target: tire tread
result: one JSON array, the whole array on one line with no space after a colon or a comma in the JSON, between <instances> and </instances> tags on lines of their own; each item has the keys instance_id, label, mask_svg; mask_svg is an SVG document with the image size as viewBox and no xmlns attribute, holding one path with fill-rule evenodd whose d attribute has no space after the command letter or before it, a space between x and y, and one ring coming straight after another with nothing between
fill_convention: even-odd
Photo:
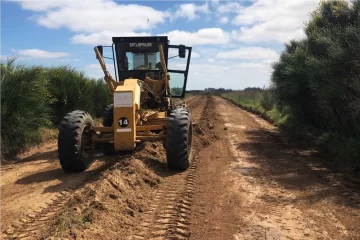
<instances>
[{"instance_id":1,"label":"tire tread","mask_svg":"<svg viewBox=\"0 0 360 240\"><path fill-rule=\"evenodd\" d=\"M169 116L169 120L168 124L166 142L166 154L168 166L170 169L185 170L189 167L190 163L190 149L188 149L188 141L192 141L192 135L191 137L192 129L192 125L191 116L187 109L183 108L179 108L172 111ZM190 146L191 149L191 143Z\"/></svg>"},{"instance_id":2,"label":"tire tread","mask_svg":"<svg viewBox=\"0 0 360 240\"><path fill-rule=\"evenodd\" d=\"M58 156L62 167L64 171L69 172L80 172L85 170L89 167L93 160L92 154L89 154L89 157L85 159L79 155L79 149L80 143L79 143L82 134L81 130L87 125L94 127L94 123L89 113L80 110L76 110L67 114L63 119L60 124L59 128L58 141Z\"/></svg>"}]
</instances>

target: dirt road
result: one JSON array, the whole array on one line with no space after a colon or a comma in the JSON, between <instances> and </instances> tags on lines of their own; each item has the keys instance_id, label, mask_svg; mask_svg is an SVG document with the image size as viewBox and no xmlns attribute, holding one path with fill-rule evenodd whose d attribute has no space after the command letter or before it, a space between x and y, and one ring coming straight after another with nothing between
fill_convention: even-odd
<instances>
[{"instance_id":1,"label":"dirt road","mask_svg":"<svg viewBox=\"0 0 360 240\"><path fill-rule=\"evenodd\" d=\"M222 98L211 96L196 96L187 100L195 123L194 132L193 157L190 168L184 172L175 172L167 169L165 155L161 143L144 143L132 154L100 157L86 173L68 175L62 172L57 159L56 146L52 145L16 164L8 165L1 168L1 229L3 239L23 239L44 239L51 236L62 237L69 239L244 239L360 239L360 199L358 186L348 179L345 181L337 171L329 169L326 165L326 161L315 156L313 151L304 150L288 142L273 126L256 116L240 109Z\"/></svg>"},{"instance_id":2,"label":"dirt road","mask_svg":"<svg viewBox=\"0 0 360 240\"><path fill-rule=\"evenodd\" d=\"M345 182L323 164L323 159L319 159L313 156L311 152L299 149L287 143L285 138L278 133L277 129L258 117L242 110L222 98L214 98L214 103L227 131L221 135L221 140L198 155L205 157L198 166L198 181L196 185L202 191L196 191L194 199L198 199L193 208L194 219L192 223L192 239L248 239L360 239L360 229L357 224L360 219L359 189L348 187L349 182Z\"/></svg>"},{"instance_id":3,"label":"dirt road","mask_svg":"<svg viewBox=\"0 0 360 240\"><path fill-rule=\"evenodd\" d=\"M48 216L54 214L61 209L60 205L64 203L71 192L81 187L88 181L96 181L96 175L105 169L109 168L114 162L112 159L104 158L98 158L96 162L85 172L81 174L65 174L61 168L58 160L57 147L56 143L52 143L42 148L41 151L35 153L14 164L9 164L1 168L1 231L12 234L18 226L25 227L28 223L33 224L32 218L39 216L46 218L40 214L44 213Z\"/></svg>"}]
</instances>

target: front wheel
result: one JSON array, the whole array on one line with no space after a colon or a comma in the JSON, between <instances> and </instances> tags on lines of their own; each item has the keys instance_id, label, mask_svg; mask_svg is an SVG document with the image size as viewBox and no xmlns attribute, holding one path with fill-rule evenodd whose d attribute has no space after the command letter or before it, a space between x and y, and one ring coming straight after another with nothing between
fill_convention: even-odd
<instances>
[{"instance_id":1,"label":"front wheel","mask_svg":"<svg viewBox=\"0 0 360 240\"><path fill-rule=\"evenodd\" d=\"M192 122L190 113L184 108L179 108L174 110L170 113L169 118L167 130L167 134L165 142L166 150L166 154L168 166L171 169L181 170L185 170L189 167L190 163L191 156L192 136Z\"/></svg>"},{"instance_id":2,"label":"front wheel","mask_svg":"<svg viewBox=\"0 0 360 240\"><path fill-rule=\"evenodd\" d=\"M76 110L67 114L62 120L59 128L58 141L58 150L59 158L62 169L66 172L81 172L86 170L90 165L93 161L92 134L94 123L89 113L80 110Z\"/></svg>"}]
</instances>

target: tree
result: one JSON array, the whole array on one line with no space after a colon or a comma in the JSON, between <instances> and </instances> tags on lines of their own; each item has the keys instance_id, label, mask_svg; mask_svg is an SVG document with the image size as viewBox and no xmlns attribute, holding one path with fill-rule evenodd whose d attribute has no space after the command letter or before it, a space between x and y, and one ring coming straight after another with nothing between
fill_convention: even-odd
<instances>
[{"instance_id":1,"label":"tree","mask_svg":"<svg viewBox=\"0 0 360 240\"><path fill-rule=\"evenodd\" d=\"M337 0L339 1L323 1L317 9L312 13L312 17L305 27L306 38L299 41L293 40L286 44L285 50L281 55L280 60L273 65L272 82L276 96L282 106L290 106L293 117L300 123L311 124L323 129L354 135L360 135L360 27L360 0L352 1L350 5L347 1Z\"/></svg>"}]
</instances>

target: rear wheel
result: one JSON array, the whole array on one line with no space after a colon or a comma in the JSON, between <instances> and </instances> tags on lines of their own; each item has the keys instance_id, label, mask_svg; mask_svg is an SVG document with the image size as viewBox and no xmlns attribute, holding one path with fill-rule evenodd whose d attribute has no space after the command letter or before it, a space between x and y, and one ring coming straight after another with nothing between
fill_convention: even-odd
<instances>
[{"instance_id":1,"label":"rear wheel","mask_svg":"<svg viewBox=\"0 0 360 240\"><path fill-rule=\"evenodd\" d=\"M113 104L110 104L106 106L103 114L103 126L106 127L111 127L113 123Z\"/></svg>"},{"instance_id":2,"label":"rear wheel","mask_svg":"<svg viewBox=\"0 0 360 240\"><path fill-rule=\"evenodd\" d=\"M184 108L179 108L174 110L170 113L165 143L167 160L168 166L170 169L185 170L189 167L190 163L191 156L192 134L192 125L191 116L189 112Z\"/></svg>"},{"instance_id":3,"label":"rear wheel","mask_svg":"<svg viewBox=\"0 0 360 240\"><path fill-rule=\"evenodd\" d=\"M92 133L94 125L93 121L89 113L80 110L76 110L67 114L62 120L59 128L58 141L58 152L61 166L64 171L69 172L78 172L85 171L90 165L93 161L92 137Z\"/></svg>"},{"instance_id":4,"label":"rear wheel","mask_svg":"<svg viewBox=\"0 0 360 240\"><path fill-rule=\"evenodd\" d=\"M103 126L106 127L111 127L113 124L113 104L108 104L110 105L107 105L104 111L103 116ZM104 143L103 146L103 153L106 155L112 155L114 152L114 145L111 143Z\"/></svg>"}]
</instances>

